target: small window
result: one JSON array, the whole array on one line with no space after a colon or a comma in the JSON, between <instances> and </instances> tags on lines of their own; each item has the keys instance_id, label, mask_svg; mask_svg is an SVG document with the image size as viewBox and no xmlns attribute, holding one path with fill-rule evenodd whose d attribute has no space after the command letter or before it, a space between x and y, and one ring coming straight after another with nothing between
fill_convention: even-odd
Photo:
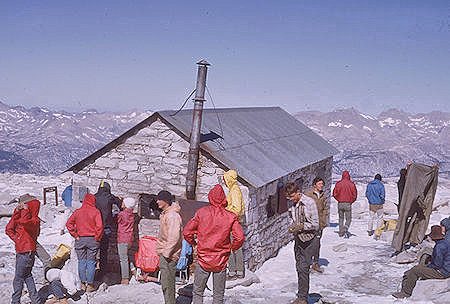
<instances>
[{"instance_id":1,"label":"small window","mask_svg":"<svg viewBox=\"0 0 450 304\"><path fill-rule=\"evenodd\" d=\"M266 206L267 216L270 217L274 216L276 214L281 214L287 211L288 209L288 203L286 197L286 195L284 189L284 183L280 182L277 185L277 191L274 195L270 195Z\"/></svg>"},{"instance_id":2,"label":"small window","mask_svg":"<svg viewBox=\"0 0 450 304\"><path fill-rule=\"evenodd\" d=\"M278 196L276 195L270 195L266 206L267 215L269 218L275 215L277 211L278 205Z\"/></svg>"}]
</instances>

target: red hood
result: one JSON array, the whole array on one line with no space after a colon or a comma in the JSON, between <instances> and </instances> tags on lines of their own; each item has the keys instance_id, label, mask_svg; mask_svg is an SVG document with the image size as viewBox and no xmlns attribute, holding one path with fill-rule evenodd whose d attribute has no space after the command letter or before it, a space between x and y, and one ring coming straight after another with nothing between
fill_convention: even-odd
<instances>
[{"instance_id":1,"label":"red hood","mask_svg":"<svg viewBox=\"0 0 450 304\"><path fill-rule=\"evenodd\" d=\"M211 205L217 207L221 207L225 208L228 205L224 191L221 185L217 184L210 191L208 195L208 198Z\"/></svg>"},{"instance_id":2,"label":"red hood","mask_svg":"<svg viewBox=\"0 0 450 304\"><path fill-rule=\"evenodd\" d=\"M345 180L343 179L350 180L350 175L348 171L346 169L342 174L342 179Z\"/></svg>"},{"instance_id":3,"label":"red hood","mask_svg":"<svg viewBox=\"0 0 450 304\"><path fill-rule=\"evenodd\" d=\"M30 211L31 217L33 218L38 217L40 206L40 202L37 200L31 200L33 201L28 201L26 204L28 207Z\"/></svg>"},{"instance_id":4,"label":"red hood","mask_svg":"<svg viewBox=\"0 0 450 304\"><path fill-rule=\"evenodd\" d=\"M95 202L96 200L94 195L89 193L87 194L86 194L84 199L82 203L82 206L87 206L95 208Z\"/></svg>"}]
</instances>

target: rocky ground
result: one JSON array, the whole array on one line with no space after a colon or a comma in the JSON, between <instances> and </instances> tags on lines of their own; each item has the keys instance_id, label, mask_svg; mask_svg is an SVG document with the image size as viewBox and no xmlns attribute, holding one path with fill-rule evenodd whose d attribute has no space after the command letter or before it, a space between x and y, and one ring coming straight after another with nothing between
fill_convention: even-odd
<instances>
[{"instance_id":1,"label":"rocky ground","mask_svg":"<svg viewBox=\"0 0 450 304\"><path fill-rule=\"evenodd\" d=\"M397 264L390 257L393 250L390 246L389 237L385 236L377 241L367 235L368 206L364 196L365 184L357 183L359 197L353 206L353 221L350 230L353 236L349 239L339 238L337 234L337 205L333 199L331 207L331 226L325 229L322 241L321 260L324 274L311 274L311 302L334 303L449 303L450 293L449 287L440 287L441 291L447 288L447 293L431 301L429 296L425 297L417 295L412 299L396 301L390 295L399 287L403 272L411 267L411 264ZM247 287L239 286L226 290L226 304L269 303L288 303L295 298L297 280L293 252L293 244L291 243L280 250L276 257L268 261L255 273L260 282ZM84 296L78 303L163 303L162 293L159 285L152 283L142 284L134 282L128 286L115 285L105 289L101 289L88 297ZM71 180L67 177L42 177L26 175L0 174L0 192L1 212L9 212L13 207L5 204L14 196L28 192L42 199L42 187L57 185L61 191ZM50 203L42 207L40 215L43 221L39 240L52 255L60 243L71 244L71 238L67 233L61 236L57 227L61 225L61 216L62 206L56 207L51 198ZM14 273L14 245L4 233L0 233L0 303L8 303L12 289L12 280ZM441 179L438 189L434 206L440 206L432 214L430 225L435 224L450 214L450 184L448 180ZM393 203L396 202L397 196L396 186L393 179L386 179L387 198L385 219L396 218L396 209ZM37 260L33 273L36 281L39 285L43 281L41 263ZM438 289L438 284L421 288L421 294ZM8 218L4 217L0 219L0 230L4 231ZM208 292L205 304L210 304L212 300ZM24 304L28 300L25 295Z\"/></svg>"}]
</instances>

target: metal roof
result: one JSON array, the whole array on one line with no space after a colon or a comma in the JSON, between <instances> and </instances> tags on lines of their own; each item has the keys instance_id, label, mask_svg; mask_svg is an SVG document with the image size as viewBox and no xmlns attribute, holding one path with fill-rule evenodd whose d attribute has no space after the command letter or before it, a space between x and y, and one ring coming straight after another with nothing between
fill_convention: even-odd
<instances>
[{"instance_id":1,"label":"metal roof","mask_svg":"<svg viewBox=\"0 0 450 304\"><path fill-rule=\"evenodd\" d=\"M204 140L200 145L201 149L205 151L228 168L235 169L240 177L255 187L259 187L299 169L329 157L339 152L329 143L291 115L279 107L208 109L203 110L201 134ZM158 112L162 118L189 138L192 120L193 110L183 110L174 116L170 116L175 111L164 111Z\"/></svg>"},{"instance_id":2,"label":"metal roof","mask_svg":"<svg viewBox=\"0 0 450 304\"><path fill-rule=\"evenodd\" d=\"M201 152L225 169L235 169L242 180L255 187L259 187L299 169L339 153L332 145L285 111L278 107L257 107L249 108L203 109L201 145ZM182 110L174 116L175 111L163 111L157 112L100 149L65 171L78 172L104 154L116 147L135 134L141 129L150 125L159 118L183 138L189 142L193 110Z\"/></svg>"}]
</instances>

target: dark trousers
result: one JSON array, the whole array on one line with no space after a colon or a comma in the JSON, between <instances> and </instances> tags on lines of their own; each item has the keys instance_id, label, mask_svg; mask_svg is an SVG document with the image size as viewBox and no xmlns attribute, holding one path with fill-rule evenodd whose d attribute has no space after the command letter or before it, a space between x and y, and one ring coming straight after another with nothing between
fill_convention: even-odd
<instances>
[{"instance_id":1,"label":"dark trousers","mask_svg":"<svg viewBox=\"0 0 450 304\"><path fill-rule=\"evenodd\" d=\"M343 233L347 232L350 226L352 218L352 207L351 203L345 202L339 202L338 205L339 225L339 233ZM344 218L345 220L345 225L344 222Z\"/></svg>"},{"instance_id":2,"label":"dark trousers","mask_svg":"<svg viewBox=\"0 0 450 304\"><path fill-rule=\"evenodd\" d=\"M165 304L176 304L175 297L175 287L176 269L177 261L170 260L161 255L159 255L160 259L159 265L161 274L160 281L164 297Z\"/></svg>"},{"instance_id":3,"label":"dark trousers","mask_svg":"<svg viewBox=\"0 0 450 304\"><path fill-rule=\"evenodd\" d=\"M79 275L81 282L91 284L94 282L95 270L96 257L99 245L99 242L95 241L94 237L81 237L75 241L75 250L77 254L78 262L78 269Z\"/></svg>"},{"instance_id":4,"label":"dark trousers","mask_svg":"<svg viewBox=\"0 0 450 304\"><path fill-rule=\"evenodd\" d=\"M435 269L422 265L417 265L412 268L404 273L402 284L402 291L409 295L411 295L416 283L419 278L423 280L432 279L447 279L442 273Z\"/></svg>"},{"instance_id":5,"label":"dark trousers","mask_svg":"<svg viewBox=\"0 0 450 304\"><path fill-rule=\"evenodd\" d=\"M313 257L313 261L316 262L320 261L319 260L320 250L321 244L322 230L320 230L317 235L316 237L318 240L319 241L315 242L316 247L315 250Z\"/></svg>"},{"instance_id":6,"label":"dark trousers","mask_svg":"<svg viewBox=\"0 0 450 304\"><path fill-rule=\"evenodd\" d=\"M309 291L309 270L312 258L316 251L317 246L317 242L319 242L319 238L315 237L311 240L306 242L302 242L296 235L295 239L294 250L296 262L296 267L298 278L298 288L297 297L301 299L307 300Z\"/></svg>"},{"instance_id":7,"label":"dark trousers","mask_svg":"<svg viewBox=\"0 0 450 304\"><path fill-rule=\"evenodd\" d=\"M39 304L39 298L36 289L35 283L32 274L32 269L34 265L35 257L35 253L33 250L32 252L22 253L17 253L16 257L15 276L13 282L13 293L11 303L13 304L20 303L20 299L22 295L23 285L26 284L31 300L33 304Z\"/></svg>"},{"instance_id":8,"label":"dark trousers","mask_svg":"<svg viewBox=\"0 0 450 304\"><path fill-rule=\"evenodd\" d=\"M38 295L42 304L44 304L50 295L54 295L57 299L60 299L68 297L68 294L66 289L59 280L54 280L56 281L53 281L48 285L43 286L38 292Z\"/></svg>"},{"instance_id":9,"label":"dark trousers","mask_svg":"<svg viewBox=\"0 0 450 304\"><path fill-rule=\"evenodd\" d=\"M108 257L109 239L112 231L107 228L106 228L102 237L100 241L100 253L99 266L101 274L106 272L106 268L108 261Z\"/></svg>"}]
</instances>

